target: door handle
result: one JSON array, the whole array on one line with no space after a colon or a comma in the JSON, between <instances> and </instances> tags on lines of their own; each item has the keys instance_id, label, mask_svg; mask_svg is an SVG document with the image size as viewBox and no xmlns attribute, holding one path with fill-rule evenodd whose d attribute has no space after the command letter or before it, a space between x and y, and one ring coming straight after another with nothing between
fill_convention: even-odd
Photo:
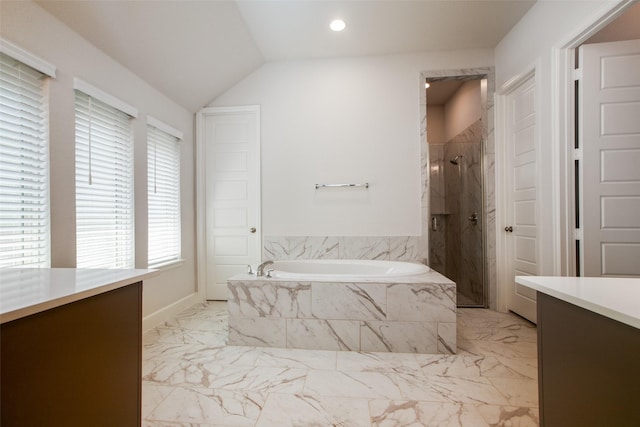
<instances>
[{"instance_id":1,"label":"door handle","mask_svg":"<svg viewBox=\"0 0 640 427\"><path fill-rule=\"evenodd\" d=\"M249 231L250 231L250 233L254 234L256 232L256 228L255 227L251 227Z\"/></svg>"},{"instance_id":2,"label":"door handle","mask_svg":"<svg viewBox=\"0 0 640 427\"><path fill-rule=\"evenodd\" d=\"M512 226L508 226L506 227L505 227L504 231L505 229L505 231L510 233L513 232L513 228Z\"/></svg>"}]
</instances>

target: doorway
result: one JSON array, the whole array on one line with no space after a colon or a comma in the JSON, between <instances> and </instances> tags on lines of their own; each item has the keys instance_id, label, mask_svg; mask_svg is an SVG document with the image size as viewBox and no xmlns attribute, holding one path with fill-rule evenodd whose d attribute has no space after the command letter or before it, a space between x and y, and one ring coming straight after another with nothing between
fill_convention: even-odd
<instances>
[{"instance_id":1,"label":"doorway","mask_svg":"<svg viewBox=\"0 0 640 427\"><path fill-rule=\"evenodd\" d=\"M567 105L567 114L560 122L558 128L559 154L562 179L558 184L567 202L561 206L560 214L562 239L561 275L576 276L593 276L608 275L615 276L638 275L637 262L640 245L638 235L639 225L634 214L638 207L638 191L632 182L639 182L638 177L630 177L634 172L633 154L638 152L638 128L612 131L611 125L605 122L608 117L599 115L620 107L637 105L637 101L608 98L604 104L598 98L607 90L617 95L637 97L637 74L639 48L634 48L621 54L615 50L633 40L640 40L640 29L637 25L640 14L640 3L622 1L581 32L563 47L556 50L558 68L559 96L558 105ZM608 78L616 80L605 84L599 73L606 70ZM626 122L633 126L638 113L631 113L631 119ZM618 65L623 74L612 72L611 65ZM623 112L617 111L613 118L625 119ZM602 190L608 185L614 192L606 195ZM612 170L618 175L614 180L609 179ZM617 153L619 160L607 165ZM631 77L635 82L624 81L625 75ZM631 63L623 65L618 63L631 59ZM605 148L602 138L609 138ZM620 184L628 186L619 192Z\"/></svg>"},{"instance_id":2,"label":"doorway","mask_svg":"<svg viewBox=\"0 0 640 427\"><path fill-rule=\"evenodd\" d=\"M496 277L489 260L496 257L486 252L488 248L496 248L493 241L488 246L489 229L496 227L492 216L496 209L488 206L493 203L492 191L487 194L486 187L487 177L493 177L493 140L493 128L488 119L492 112L489 93L493 91L493 75L490 69L474 70L445 74L424 73L423 89L425 93L425 133L427 161L425 171L426 209L423 209L423 224L428 234L428 258L430 267L457 283L457 303L459 307L492 307L490 276ZM424 88L426 82L430 88Z\"/></svg>"},{"instance_id":3,"label":"doorway","mask_svg":"<svg viewBox=\"0 0 640 427\"><path fill-rule=\"evenodd\" d=\"M241 107L216 107L204 108L197 114L198 174L198 212L200 217L198 233L199 288L206 300L226 300L228 295L227 279L236 274L246 272L247 266L259 264L261 251L260 190L260 106Z\"/></svg>"}]
</instances>

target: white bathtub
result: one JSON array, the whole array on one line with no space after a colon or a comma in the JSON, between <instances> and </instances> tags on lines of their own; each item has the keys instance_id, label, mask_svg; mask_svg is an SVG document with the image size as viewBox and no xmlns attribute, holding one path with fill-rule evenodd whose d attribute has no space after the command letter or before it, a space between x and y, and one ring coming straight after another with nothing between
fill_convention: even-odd
<instances>
[{"instance_id":1,"label":"white bathtub","mask_svg":"<svg viewBox=\"0 0 640 427\"><path fill-rule=\"evenodd\" d=\"M274 269L272 277L281 279L302 280L329 280L333 281L348 280L352 281L365 280L387 279L419 275L429 272L430 268L426 265L406 262L375 260L354 260L330 259L328 260L298 260L276 261L266 269Z\"/></svg>"}]
</instances>

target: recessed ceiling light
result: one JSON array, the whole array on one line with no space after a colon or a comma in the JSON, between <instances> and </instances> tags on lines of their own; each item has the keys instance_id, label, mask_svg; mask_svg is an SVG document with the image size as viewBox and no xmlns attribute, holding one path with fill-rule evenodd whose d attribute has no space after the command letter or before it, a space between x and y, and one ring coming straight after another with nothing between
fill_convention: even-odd
<instances>
[{"instance_id":1,"label":"recessed ceiling light","mask_svg":"<svg viewBox=\"0 0 640 427\"><path fill-rule=\"evenodd\" d=\"M330 24L330 29L336 32L342 31L346 28L346 24L344 20L340 19L334 19Z\"/></svg>"}]
</instances>

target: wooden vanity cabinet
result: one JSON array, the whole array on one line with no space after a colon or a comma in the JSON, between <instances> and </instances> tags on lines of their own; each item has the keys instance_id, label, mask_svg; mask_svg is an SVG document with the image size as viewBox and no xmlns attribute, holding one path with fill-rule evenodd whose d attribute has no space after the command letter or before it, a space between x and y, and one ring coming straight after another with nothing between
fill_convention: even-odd
<instances>
[{"instance_id":1,"label":"wooden vanity cabinet","mask_svg":"<svg viewBox=\"0 0 640 427\"><path fill-rule=\"evenodd\" d=\"M540 425L544 427L633 427L640 426L640 330L628 325L537 291L538 350Z\"/></svg>"},{"instance_id":2,"label":"wooden vanity cabinet","mask_svg":"<svg viewBox=\"0 0 640 427\"><path fill-rule=\"evenodd\" d=\"M126 286L1 324L0 335L0 393L1 405L0 426L5 427L88 427L139 427L141 423L142 292L142 282L137 282Z\"/></svg>"}]
</instances>

